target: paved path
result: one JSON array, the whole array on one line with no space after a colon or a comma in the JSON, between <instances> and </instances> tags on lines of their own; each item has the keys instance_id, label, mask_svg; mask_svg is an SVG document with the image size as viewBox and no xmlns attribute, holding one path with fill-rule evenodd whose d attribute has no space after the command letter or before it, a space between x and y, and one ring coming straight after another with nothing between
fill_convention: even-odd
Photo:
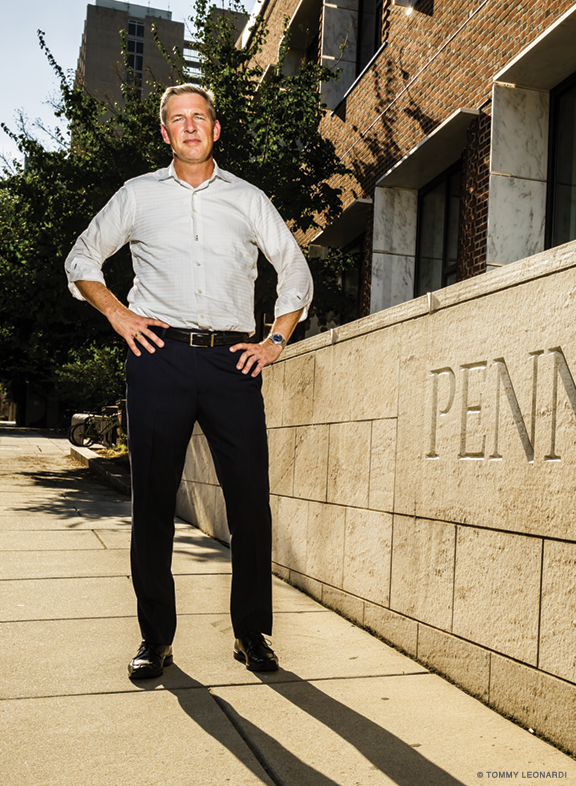
<instances>
[{"instance_id":1,"label":"paved path","mask_svg":"<svg viewBox=\"0 0 576 786\"><path fill-rule=\"evenodd\" d=\"M179 626L175 644L175 662L161 678L134 685L127 679L126 666L140 641L129 572L129 502L70 459L68 443L26 430L0 428L0 633L2 664L0 679L0 785L7 786L250 786L257 784L292 786L458 786L505 778L509 782L534 784L535 773L557 773L554 781L576 785L576 762L288 585L275 581L275 644L283 669L275 675L256 676L232 659L232 633L227 610L230 570L228 550L183 522L178 523L174 564L179 605Z\"/></svg>"}]
</instances>

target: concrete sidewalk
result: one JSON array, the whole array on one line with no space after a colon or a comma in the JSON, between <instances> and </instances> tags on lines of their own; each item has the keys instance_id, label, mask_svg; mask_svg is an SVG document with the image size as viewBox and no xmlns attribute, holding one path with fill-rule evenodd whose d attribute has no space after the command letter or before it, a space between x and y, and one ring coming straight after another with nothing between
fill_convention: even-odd
<instances>
[{"instance_id":1,"label":"concrete sidewalk","mask_svg":"<svg viewBox=\"0 0 576 786\"><path fill-rule=\"evenodd\" d=\"M275 628L273 642L283 669L272 675L253 675L231 657L233 638L228 612L229 550L183 522L178 522L174 558L179 616L174 662L160 679L132 684L125 668L140 642L129 572L129 502L69 457L69 443L27 430L0 428L0 629L3 661L0 679L0 783L4 786L220 786L229 785L337 786L456 786L496 779L532 785L537 778L576 785L576 762L288 585L275 579Z\"/></svg>"}]
</instances>

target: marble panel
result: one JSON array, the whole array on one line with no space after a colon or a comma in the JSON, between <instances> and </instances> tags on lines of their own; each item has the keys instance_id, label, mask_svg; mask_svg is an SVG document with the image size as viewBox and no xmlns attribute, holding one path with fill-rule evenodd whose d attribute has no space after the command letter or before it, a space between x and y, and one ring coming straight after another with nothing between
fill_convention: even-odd
<instances>
[{"instance_id":1,"label":"marble panel","mask_svg":"<svg viewBox=\"0 0 576 786\"><path fill-rule=\"evenodd\" d=\"M275 542L274 559L280 565L300 572L305 573L307 549L308 501L285 497L279 497L277 514L273 525L273 542Z\"/></svg>"},{"instance_id":2,"label":"marble panel","mask_svg":"<svg viewBox=\"0 0 576 786\"><path fill-rule=\"evenodd\" d=\"M442 631L420 624L418 632L418 643L417 656L419 661L443 674L470 693L483 701L488 701L489 695L490 667L490 653L486 650L462 640Z\"/></svg>"},{"instance_id":3,"label":"marble panel","mask_svg":"<svg viewBox=\"0 0 576 786\"><path fill-rule=\"evenodd\" d=\"M454 599L453 632L459 636L529 664L536 665L537 659L542 541L536 538L459 526L457 530L456 561Z\"/></svg>"},{"instance_id":4,"label":"marble panel","mask_svg":"<svg viewBox=\"0 0 576 786\"><path fill-rule=\"evenodd\" d=\"M341 101L347 91L355 80L356 74L356 62L343 59L338 62L337 68L340 73L340 79L320 83L320 98L329 110L335 109ZM332 59L322 58L321 64L329 68L334 68L336 61Z\"/></svg>"},{"instance_id":5,"label":"marble panel","mask_svg":"<svg viewBox=\"0 0 576 786\"><path fill-rule=\"evenodd\" d=\"M392 518L390 514L354 508L347 508L346 513L343 580L342 588L346 591L380 605L389 606L389 596L392 526Z\"/></svg>"},{"instance_id":6,"label":"marble panel","mask_svg":"<svg viewBox=\"0 0 576 786\"><path fill-rule=\"evenodd\" d=\"M299 425L305 425L311 422L314 396L314 372L315 358L314 353L293 357L283 362L284 368L284 385L283 414L282 421L284 426Z\"/></svg>"},{"instance_id":7,"label":"marble panel","mask_svg":"<svg viewBox=\"0 0 576 786\"><path fill-rule=\"evenodd\" d=\"M392 549L390 606L393 610L445 630L451 630L454 577L455 535L455 525L422 520L404 516L395 515L393 526L393 544Z\"/></svg>"},{"instance_id":8,"label":"marble panel","mask_svg":"<svg viewBox=\"0 0 576 786\"><path fill-rule=\"evenodd\" d=\"M543 181L547 180L548 158L549 105L549 96L548 92L495 84L493 88L491 139L491 172L518 177Z\"/></svg>"},{"instance_id":9,"label":"marble panel","mask_svg":"<svg viewBox=\"0 0 576 786\"><path fill-rule=\"evenodd\" d=\"M576 544L557 541L544 541L540 637L539 668L572 682L576 682Z\"/></svg>"},{"instance_id":10,"label":"marble panel","mask_svg":"<svg viewBox=\"0 0 576 786\"><path fill-rule=\"evenodd\" d=\"M365 335L348 342L351 348L342 360L339 351L334 352L339 371L343 376L343 383L347 384L350 394L348 414L350 420L393 418L397 416L399 360L399 326L391 326L390 328Z\"/></svg>"},{"instance_id":11,"label":"marble panel","mask_svg":"<svg viewBox=\"0 0 576 786\"><path fill-rule=\"evenodd\" d=\"M372 257L372 271L370 312L374 313L411 300L414 296L414 280L415 260L414 256L404 256L389 254L374 253Z\"/></svg>"},{"instance_id":12,"label":"marble panel","mask_svg":"<svg viewBox=\"0 0 576 786\"><path fill-rule=\"evenodd\" d=\"M387 511L392 512L394 508L394 496L397 419L392 419L372 421L372 430L370 462L369 503L368 507L373 510Z\"/></svg>"},{"instance_id":13,"label":"marble panel","mask_svg":"<svg viewBox=\"0 0 576 786\"><path fill-rule=\"evenodd\" d=\"M503 176L492 174L490 178L489 193L487 253L487 263L510 263L544 251L546 199L546 182Z\"/></svg>"},{"instance_id":14,"label":"marble panel","mask_svg":"<svg viewBox=\"0 0 576 786\"><path fill-rule=\"evenodd\" d=\"M268 428L274 428L282 425L282 417L284 390L284 382L285 364L280 362L264 368L262 372L262 393L265 404L266 421Z\"/></svg>"},{"instance_id":15,"label":"marble panel","mask_svg":"<svg viewBox=\"0 0 576 786\"><path fill-rule=\"evenodd\" d=\"M268 430L269 462L270 493L287 496L292 496L294 484L294 457L296 428L274 428Z\"/></svg>"},{"instance_id":16,"label":"marble panel","mask_svg":"<svg viewBox=\"0 0 576 786\"><path fill-rule=\"evenodd\" d=\"M310 500L325 501L327 492L328 455L329 439L329 425L315 425L296 429L294 480L294 496Z\"/></svg>"},{"instance_id":17,"label":"marble panel","mask_svg":"<svg viewBox=\"0 0 576 786\"><path fill-rule=\"evenodd\" d=\"M310 502L308 509L307 550L305 574L324 583L341 588L342 584L344 552L345 508L341 506Z\"/></svg>"},{"instance_id":18,"label":"marble panel","mask_svg":"<svg viewBox=\"0 0 576 786\"><path fill-rule=\"evenodd\" d=\"M398 429L396 456L395 513L576 541L576 501L573 491L573 479L576 475L576 334L576 269L570 269L509 287L448 308L440 294L438 311L403 324L401 333ZM505 270L485 277L487 285L507 275Z\"/></svg>"},{"instance_id":19,"label":"marble panel","mask_svg":"<svg viewBox=\"0 0 576 786\"><path fill-rule=\"evenodd\" d=\"M330 440L328 474L328 491L327 498L328 502L357 507L366 508L368 503L370 448L371 423L367 422L353 423L334 424L330 426Z\"/></svg>"},{"instance_id":20,"label":"marble panel","mask_svg":"<svg viewBox=\"0 0 576 786\"><path fill-rule=\"evenodd\" d=\"M348 7L347 3L323 5L321 53L323 57L328 56L340 61L341 54L347 60L351 61L356 59L357 38L357 9Z\"/></svg>"},{"instance_id":21,"label":"marble panel","mask_svg":"<svg viewBox=\"0 0 576 786\"><path fill-rule=\"evenodd\" d=\"M418 192L410 189L388 188L376 188L374 196L373 252L378 253L385 253L395 255L414 256L416 248L417 214Z\"/></svg>"},{"instance_id":22,"label":"marble panel","mask_svg":"<svg viewBox=\"0 0 576 786\"><path fill-rule=\"evenodd\" d=\"M554 743L576 754L576 725L566 720L576 717L576 687L550 675L492 653L491 660L490 693L490 705L500 712L511 715L526 727L531 728L545 736Z\"/></svg>"}]
</instances>

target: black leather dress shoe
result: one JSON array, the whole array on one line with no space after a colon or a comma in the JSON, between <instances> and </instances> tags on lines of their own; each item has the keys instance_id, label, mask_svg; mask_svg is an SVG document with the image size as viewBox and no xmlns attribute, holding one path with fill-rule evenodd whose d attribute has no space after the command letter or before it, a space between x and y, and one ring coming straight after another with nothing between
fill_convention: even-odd
<instances>
[{"instance_id":1,"label":"black leather dress shoe","mask_svg":"<svg viewBox=\"0 0 576 786\"><path fill-rule=\"evenodd\" d=\"M258 671L273 671L278 670L279 666L277 657L265 640L262 634L256 631L252 631L247 634L235 640L234 649L234 658L246 664L247 670Z\"/></svg>"},{"instance_id":2,"label":"black leather dress shoe","mask_svg":"<svg viewBox=\"0 0 576 786\"><path fill-rule=\"evenodd\" d=\"M170 645L154 644L143 641L140 646L136 655L131 661L128 667L129 675L131 679L144 679L157 677L162 675L164 666L172 665L173 661L172 647Z\"/></svg>"}]
</instances>

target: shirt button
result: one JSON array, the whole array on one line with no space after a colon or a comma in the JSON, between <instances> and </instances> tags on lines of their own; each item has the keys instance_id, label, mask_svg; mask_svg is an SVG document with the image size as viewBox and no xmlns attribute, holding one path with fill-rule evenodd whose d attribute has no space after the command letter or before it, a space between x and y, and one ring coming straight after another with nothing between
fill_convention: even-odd
<instances>
[{"instance_id":1,"label":"shirt button","mask_svg":"<svg viewBox=\"0 0 576 786\"><path fill-rule=\"evenodd\" d=\"M198 289L198 294L202 294L202 290L200 289Z\"/></svg>"},{"instance_id":2,"label":"shirt button","mask_svg":"<svg viewBox=\"0 0 576 786\"><path fill-rule=\"evenodd\" d=\"M197 266L201 266L201 263L197 262L196 264Z\"/></svg>"},{"instance_id":3,"label":"shirt button","mask_svg":"<svg viewBox=\"0 0 576 786\"><path fill-rule=\"evenodd\" d=\"M195 209L194 208L193 213L197 213L197 210Z\"/></svg>"}]
</instances>

